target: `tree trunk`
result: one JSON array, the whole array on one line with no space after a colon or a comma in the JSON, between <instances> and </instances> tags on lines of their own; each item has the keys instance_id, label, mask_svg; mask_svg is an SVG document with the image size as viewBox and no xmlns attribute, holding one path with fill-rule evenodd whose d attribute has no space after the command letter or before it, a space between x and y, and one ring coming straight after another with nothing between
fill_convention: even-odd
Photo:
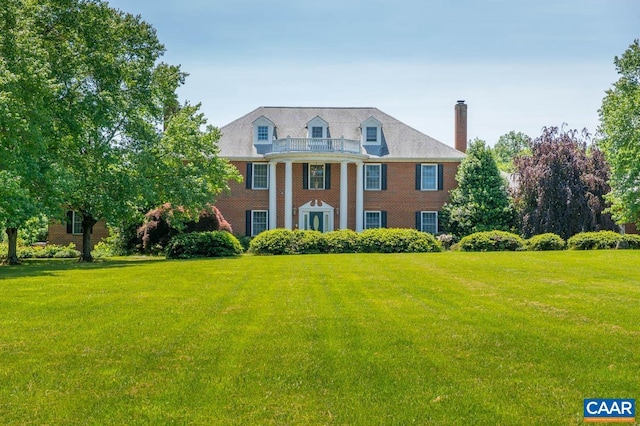
<instances>
[{"instance_id":1,"label":"tree trunk","mask_svg":"<svg viewBox=\"0 0 640 426\"><path fill-rule=\"evenodd\" d=\"M91 254L91 234L93 226L97 221L89 214L83 214L82 225L83 236L83 240L80 261L83 262L92 262L93 258Z\"/></svg>"},{"instance_id":2,"label":"tree trunk","mask_svg":"<svg viewBox=\"0 0 640 426\"><path fill-rule=\"evenodd\" d=\"M6 232L8 236L8 249L7 264L15 265L20 263L17 254L17 236L18 232L17 228L6 228Z\"/></svg>"}]
</instances>

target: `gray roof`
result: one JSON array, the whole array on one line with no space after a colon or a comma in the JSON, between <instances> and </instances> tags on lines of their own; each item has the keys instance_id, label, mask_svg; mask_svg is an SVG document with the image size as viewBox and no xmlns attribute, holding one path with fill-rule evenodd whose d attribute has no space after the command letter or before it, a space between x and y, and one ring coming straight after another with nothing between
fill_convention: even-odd
<instances>
[{"instance_id":1,"label":"gray roof","mask_svg":"<svg viewBox=\"0 0 640 426\"><path fill-rule=\"evenodd\" d=\"M241 159L262 158L262 153L253 145L253 122L263 116L275 123L275 138L280 139L288 137L307 138L306 124L317 116L329 123L329 138L361 139L360 124L372 116L382 123L382 144L378 146L364 145L364 150L371 157L393 161L426 159L450 161L459 161L465 157L463 153L433 138L418 131L376 108L291 107L260 107L221 128L222 137L219 142L220 156L232 159Z\"/></svg>"}]
</instances>

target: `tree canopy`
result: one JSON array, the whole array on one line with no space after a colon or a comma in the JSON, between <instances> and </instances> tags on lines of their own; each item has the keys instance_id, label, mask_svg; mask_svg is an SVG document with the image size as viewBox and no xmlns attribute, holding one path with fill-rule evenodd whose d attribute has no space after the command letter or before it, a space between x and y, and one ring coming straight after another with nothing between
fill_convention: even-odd
<instances>
[{"instance_id":1,"label":"tree canopy","mask_svg":"<svg viewBox=\"0 0 640 426\"><path fill-rule=\"evenodd\" d=\"M517 156L530 154L531 138L525 134L521 132L510 131L500 137L494 147L493 151L499 169L505 172L512 173L514 170L513 159Z\"/></svg>"},{"instance_id":2,"label":"tree canopy","mask_svg":"<svg viewBox=\"0 0 640 426\"><path fill-rule=\"evenodd\" d=\"M0 40L0 146L3 154L0 160L0 176L10 194L0 202L0 222L14 221L15 228L45 207L56 211L59 218L66 209L78 211L82 215L83 235L83 260L91 260L90 247L91 227L101 219L117 224L137 216L140 220L149 208L167 203L182 206L186 216L196 215L227 187L227 180L240 176L228 162L217 157L218 130L207 125L198 105L180 105L175 91L184 82L186 75L177 67L158 62L165 51L153 28L139 17L116 10L101 0L8 0L8 6L0 11L2 33ZM15 211L25 211L24 217L18 217Z\"/></svg>"},{"instance_id":3,"label":"tree canopy","mask_svg":"<svg viewBox=\"0 0 640 426\"><path fill-rule=\"evenodd\" d=\"M443 206L443 221L448 232L460 237L476 232L492 230L512 230L514 226L514 217L507 191L507 184L505 178L501 176L490 148L482 140L476 139L470 145L456 175L458 186L450 192L450 202Z\"/></svg>"},{"instance_id":4,"label":"tree canopy","mask_svg":"<svg viewBox=\"0 0 640 426\"><path fill-rule=\"evenodd\" d=\"M616 70L620 77L606 93L599 113L601 122L600 131L602 139L599 143L611 168L611 184L612 190L607 197L611 204L611 212L618 223L634 222L640 225L640 45L637 38L621 56L614 59Z\"/></svg>"},{"instance_id":5,"label":"tree canopy","mask_svg":"<svg viewBox=\"0 0 640 426\"><path fill-rule=\"evenodd\" d=\"M609 168L601 152L596 147L588 147L590 136L585 130L581 133L575 130L565 131L556 127L545 127L541 136L533 140L531 156L516 157L515 162L515 177L517 185L513 195L522 234L527 237L550 232L557 234L566 239L580 232L616 229L610 215L604 213L605 207L604 195L609 191Z\"/></svg>"}]
</instances>

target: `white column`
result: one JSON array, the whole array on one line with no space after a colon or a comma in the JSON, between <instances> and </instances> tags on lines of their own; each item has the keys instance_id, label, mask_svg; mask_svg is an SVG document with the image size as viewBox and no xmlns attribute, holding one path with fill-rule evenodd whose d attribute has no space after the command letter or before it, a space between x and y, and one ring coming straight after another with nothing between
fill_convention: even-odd
<instances>
[{"instance_id":1,"label":"white column","mask_svg":"<svg viewBox=\"0 0 640 426\"><path fill-rule=\"evenodd\" d=\"M339 215L340 225L339 223L340 229L347 229L348 225L348 162L344 161L341 164L340 191L340 211Z\"/></svg>"},{"instance_id":2,"label":"white column","mask_svg":"<svg viewBox=\"0 0 640 426\"><path fill-rule=\"evenodd\" d=\"M364 187L363 163L359 161L356 164L356 232L361 232L363 229L363 215L364 211L363 209Z\"/></svg>"},{"instance_id":3,"label":"white column","mask_svg":"<svg viewBox=\"0 0 640 426\"><path fill-rule=\"evenodd\" d=\"M269 165L269 229L275 229L277 226L277 198L276 175L276 170L277 162L270 162Z\"/></svg>"},{"instance_id":4,"label":"white column","mask_svg":"<svg viewBox=\"0 0 640 426\"><path fill-rule=\"evenodd\" d=\"M293 202L292 198L293 194L292 187L292 161L285 161L285 203L284 207L285 217L285 222L284 227L287 229L293 229L292 222L293 222L292 217Z\"/></svg>"}]
</instances>

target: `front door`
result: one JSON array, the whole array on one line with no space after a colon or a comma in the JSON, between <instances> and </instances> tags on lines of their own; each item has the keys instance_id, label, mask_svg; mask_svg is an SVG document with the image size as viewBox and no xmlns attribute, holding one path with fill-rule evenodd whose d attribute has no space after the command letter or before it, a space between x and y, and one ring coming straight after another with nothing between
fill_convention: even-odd
<instances>
[{"instance_id":1,"label":"front door","mask_svg":"<svg viewBox=\"0 0 640 426\"><path fill-rule=\"evenodd\" d=\"M321 232L324 232L324 213L322 212L309 212L309 229L314 230Z\"/></svg>"}]
</instances>

